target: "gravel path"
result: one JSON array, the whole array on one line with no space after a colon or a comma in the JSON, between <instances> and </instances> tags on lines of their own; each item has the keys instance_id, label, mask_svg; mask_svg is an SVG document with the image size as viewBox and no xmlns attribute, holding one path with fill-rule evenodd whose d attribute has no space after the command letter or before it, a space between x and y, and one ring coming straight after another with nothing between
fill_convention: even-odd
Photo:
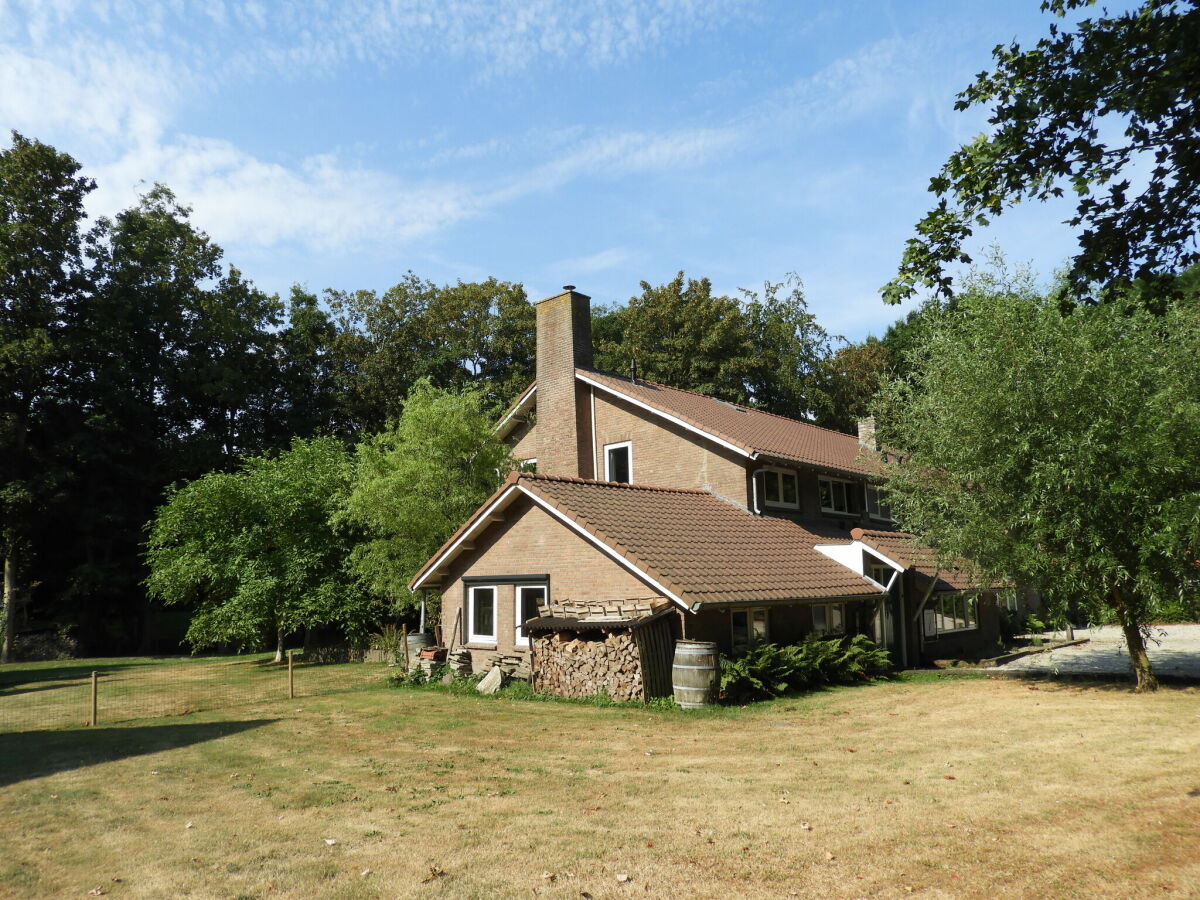
<instances>
[{"instance_id":1,"label":"gravel path","mask_svg":"<svg viewBox=\"0 0 1200 900\"><path fill-rule=\"evenodd\" d=\"M1104 626L1092 629L1076 628L1075 638L1089 638L1088 643L1024 657L998 667L996 671L1010 674L1133 675L1122 632L1116 626ZM1152 636L1159 643L1149 642L1148 651L1153 671L1160 676L1200 680L1200 624L1153 626Z\"/></svg>"}]
</instances>

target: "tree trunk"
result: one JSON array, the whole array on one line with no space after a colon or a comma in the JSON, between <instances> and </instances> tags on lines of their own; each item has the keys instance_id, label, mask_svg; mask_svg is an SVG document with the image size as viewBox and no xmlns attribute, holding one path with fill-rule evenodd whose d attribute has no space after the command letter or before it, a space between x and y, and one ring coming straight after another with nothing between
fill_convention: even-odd
<instances>
[{"instance_id":1,"label":"tree trunk","mask_svg":"<svg viewBox=\"0 0 1200 900\"><path fill-rule=\"evenodd\" d=\"M1151 668L1141 627L1134 613L1128 608L1119 587L1114 585L1111 591L1114 606L1118 614L1127 645L1136 680L1135 692L1148 692L1157 690L1158 683Z\"/></svg>"},{"instance_id":2,"label":"tree trunk","mask_svg":"<svg viewBox=\"0 0 1200 900\"><path fill-rule=\"evenodd\" d=\"M284 642L285 634L282 626L277 626L277 644L274 662L277 663L282 663L284 658Z\"/></svg>"},{"instance_id":3,"label":"tree trunk","mask_svg":"<svg viewBox=\"0 0 1200 900\"><path fill-rule=\"evenodd\" d=\"M13 648L15 624L15 610L17 594L17 565L15 541L9 540L5 546L3 602L3 641L0 647L0 663L7 663L13 661Z\"/></svg>"}]
</instances>

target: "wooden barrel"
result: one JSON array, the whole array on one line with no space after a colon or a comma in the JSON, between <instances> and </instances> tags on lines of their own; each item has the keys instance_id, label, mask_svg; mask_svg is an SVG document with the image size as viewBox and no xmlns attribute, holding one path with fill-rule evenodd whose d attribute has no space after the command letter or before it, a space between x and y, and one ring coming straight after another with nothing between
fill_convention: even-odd
<instances>
[{"instance_id":1,"label":"wooden barrel","mask_svg":"<svg viewBox=\"0 0 1200 900\"><path fill-rule=\"evenodd\" d=\"M715 702L718 671L718 650L715 642L680 640L676 642L672 674L674 700L684 709L697 709Z\"/></svg>"}]
</instances>

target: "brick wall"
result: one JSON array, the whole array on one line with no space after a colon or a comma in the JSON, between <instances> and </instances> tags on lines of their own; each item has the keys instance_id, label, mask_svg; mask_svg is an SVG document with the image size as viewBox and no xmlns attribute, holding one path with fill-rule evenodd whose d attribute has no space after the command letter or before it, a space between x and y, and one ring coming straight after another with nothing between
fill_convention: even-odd
<instances>
[{"instance_id":1,"label":"brick wall","mask_svg":"<svg viewBox=\"0 0 1200 900\"><path fill-rule=\"evenodd\" d=\"M497 577L549 574L550 599L619 600L655 596L659 591L637 578L583 538L526 498L515 502L505 513L505 522L493 525L477 540L475 549L462 554L453 564L442 583L442 613L443 639L448 645L457 612L462 608L464 596L463 575ZM515 634L515 585L497 585L497 645L470 645L474 665L482 666L486 658L496 651L507 652L517 649Z\"/></svg>"},{"instance_id":2,"label":"brick wall","mask_svg":"<svg viewBox=\"0 0 1200 900\"><path fill-rule=\"evenodd\" d=\"M632 441L632 479L634 483L664 487L689 488L711 488L715 493L747 506L747 470L742 459L701 437L651 415L632 404L601 391L595 391L595 472L603 479L604 467L604 444Z\"/></svg>"},{"instance_id":3,"label":"brick wall","mask_svg":"<svg viewBox=\"0 0 1200 900\"><path fill-rule=\"evenodd\" d=\"M590 301L587 296L574 291L565 292L541 301L536 306L537 349L536 353L538 428L538 469L541 473L591 478L589 463L591 438L586 403L579 404L574 368L592 366Z\"/></svg>"},{"instance_id":4,"label":"brick wall","mask_svg":"<svg viewBox=\"0 0 1200 900\"><path fill-rule=\"evenodd\" d=\"M520 425L510 433L507 439L512 454L518 461L538 457L539 450L536 426L532 426L526 423Z\"/></svg>"}]
</instances>

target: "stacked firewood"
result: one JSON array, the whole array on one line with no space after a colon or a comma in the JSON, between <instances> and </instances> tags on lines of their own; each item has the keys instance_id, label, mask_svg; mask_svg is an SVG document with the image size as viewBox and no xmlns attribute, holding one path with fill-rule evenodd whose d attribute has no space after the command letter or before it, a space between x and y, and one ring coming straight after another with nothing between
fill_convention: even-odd
<instances>
[{"instance_id":1,"label":"stacked firewood","mask_svg":"<svg viewBox=\"0 0 1200 900\"><path fill-rule=\"evenodd\" d=\"M637 646L629 630L609 632L593 631L577 633L565 631L534 638L532 653L532 684L535 690L565 697L583 698L605 693L615 701L643 700L644 694Z\"/></svg>"},{"instance_id":2,"label":"stacked firewood","mask_svg":"<svg viewBox=\"0 0 1200 900\"><path fill-rule=\"evenodd\" d=\"M527 653L496 653L489 656L484 669L488 671L497 666L501 669L506 679L515 679L529 682L530 678L530 671Z\"/></svg>"}]
</instances>

